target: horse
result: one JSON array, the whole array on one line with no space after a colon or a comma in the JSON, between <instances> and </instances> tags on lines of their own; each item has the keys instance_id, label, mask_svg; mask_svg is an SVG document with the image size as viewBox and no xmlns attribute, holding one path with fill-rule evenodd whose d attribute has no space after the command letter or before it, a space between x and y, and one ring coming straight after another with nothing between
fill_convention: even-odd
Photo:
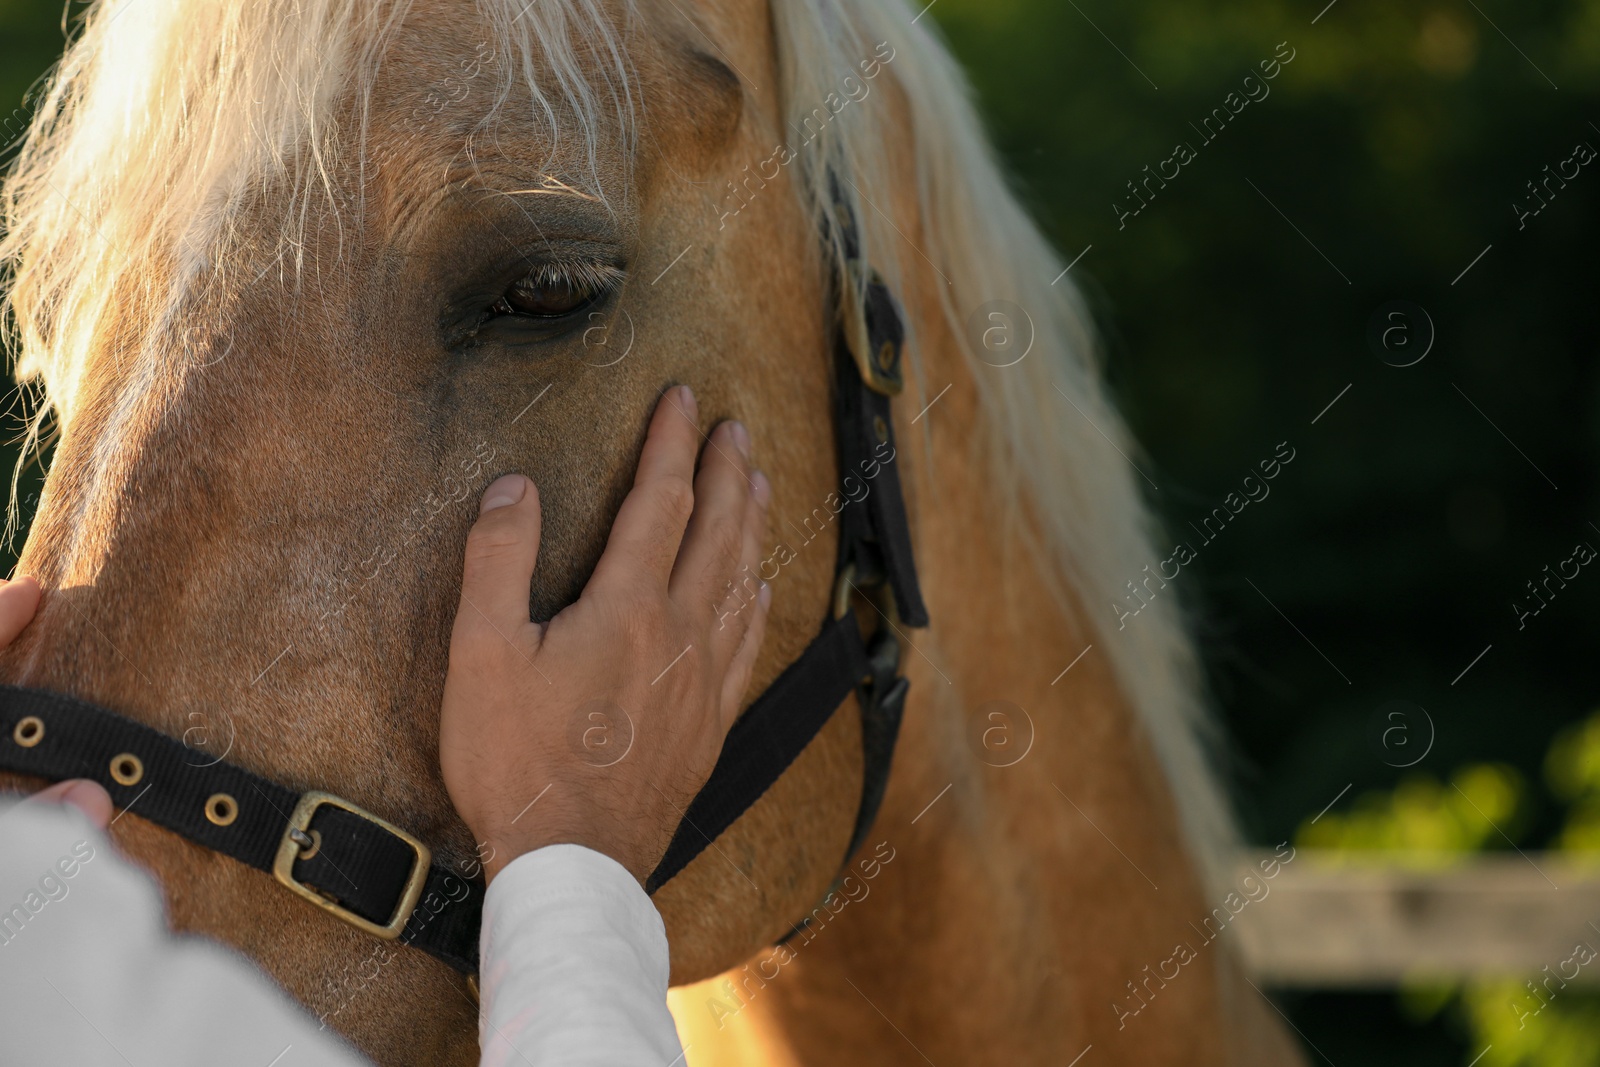
<instances>
[{"instance_id":1,"label":"horse","mask_svg":"<svg viewBox=\"0 0 1600 1067\"><path fill-rule=\"evenodd\" d=\"M1155 532L1073 280L1006 185L960 73L923 8L872 0L97 0L38 96L32 127L4 186L6 289L17 375L36 401L27 444L51 458L19 566L46 590L36 622L0 659L3 680L81 696L297 789L329 789L411 832L464 871L482 856L450 806L437 769L437 718L464 536L480 488L509 470L536 480L546 513L530 612L545 619L578 594L625 492L653 400L672 382L695 387L703 420L743 419L775 490L764 571L776 595L752 697L799 655L830 609L841 494L834 458L830 361L841 319L865 286L832 221L843 208L858 222L859 253L900 301L908 336L905 391L893 408L900 472L931 627L895 630L910 688L891 779L867 843L845 857L862 790L863 742L852 697L756 805L654 895L670 936L674 1010L691 1064L1301 1063L1282 1022L1208 919L1231 886L1234 839L1176 591L1151 568ZM389 948L257 872L144 821L134 802L112 828L116 846L160 881L173 927L229 944L378 1064L469 1064L480 1054L473 991L461 975L420 952Z\"/></svg>"}]
</instances>

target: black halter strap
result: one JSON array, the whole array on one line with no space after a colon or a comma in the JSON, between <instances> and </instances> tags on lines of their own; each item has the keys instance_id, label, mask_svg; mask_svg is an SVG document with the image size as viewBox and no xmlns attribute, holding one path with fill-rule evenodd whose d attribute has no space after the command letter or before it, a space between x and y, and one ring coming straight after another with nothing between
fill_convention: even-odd
<instances>
[{"instance_id":1,"label":"black halter strap","mask_svg":"<svg viewBox=\"0 0 1600 1067\"><path fill-rule=\"evenodd\" d=\"M836 380L834 401L840 485L826 511L839 517L840 535L832 613L806 651L751 705L730 730L713 773L688 810L662 860L646 882L651 892L674 876L764 795L813 739L852 690L861 706L865 765L863 791L846 863L872 825L885 789L908 684L899 674L900 649L889 618L917 628L929 624L912 557L909 526L897 466L889 399L902 389L903 321L891 293L876 272L867 272L864 300L857 306L854 293L845 293L840 305L857 310L846 315L835 348ZM886 608L874 605L874 634L865 640L851 601L856 594L870 597L887 587L894 596ZM855 282L864 272L849 214L841 211L841 236Z\"/></svg>"},{"instance_id":2,"label":"black halter strap","mask_svg":"<svg viewBox=\"0 0 1600 1067\"><path fill-rule=\"evenodd\" d=\"M899 673L900 650L894 626L925 627L929 622L917 579L895 448L889 399L901 390L904 326L896 302L881 278L861 261L852 217L842 209L837 222L853 290L840 295L844 321L836 347L835 407L840 486L825 508L838 519L840 540L832 606L817 638L743 714L728 735L713 773L692 804L646 887L652 893L678 873L760 799L807 746L853 690L861 706L865 771L857 817L845 863L868 833L884 794L909 684ZM65 695L0 685L0 769L48 779L87 778L106 786L115 804L201 845L271 874L289 890L372 935L421 948L467 975L476 974L484 888L477 878L435 863L427 846L402 829L334 795L285 787L108 710ZM873 605L871 636L863 637L854 599Z\"/></svg>"},{"instance_id":3,"label":"black halter strap","mask_svg":"<svg viewBox=\"0 0 1600 1067\"><path fill-rule=\"evenodd\" d=\"M367 932L421 948L467 974L476 973L484 886L444 866L432 864L430 850L406 832L328 793L295 791L228 762L217 761L148 726L71 697L44 691L0 686L0 769L55 780L86 777L106 787L115 805L215 851L272 874L289 889Z\"/></svg>"}]
</instances>

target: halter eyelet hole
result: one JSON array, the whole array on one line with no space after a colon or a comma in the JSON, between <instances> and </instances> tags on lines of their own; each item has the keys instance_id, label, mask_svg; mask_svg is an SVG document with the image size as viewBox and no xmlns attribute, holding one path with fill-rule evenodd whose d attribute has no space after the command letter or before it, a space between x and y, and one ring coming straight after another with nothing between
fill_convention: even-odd
<instances>
[{"instance_id":1,"label":"halter eyelet hole","mask_svg":"<svg viewBox=\"0 0 1600 1067\"><path fill-rule=\"evenodd\" d=\"M114 781L123 786L132 786L142 780L144 772L143 762L137 756L131 753L122 753L112 758L110 762L110 773Z\"/></svg>"},{"instance_id":2,"label":"halter eyelet hole","mask_svg":"<svg viewBox=\"0 0 1600 1067\"><path fill-rule=\"evenodd\" d=\"M880 347L877 356L879 368L886 373L893 370L895 359L895 351L893 343L886 341Z\"/></svg>"},{"instance_id":3,"label":"halter eyelet hole","mask_svg":"<svg viewBox=\"0 0 1600 1067\"><path fill-rule=\"evenodd\" d=\"M886 443L888 439L888 427L884 418L880 415L874 417L873 424L874 432L879 443Z\"/></svg>"},{"instance_id":4,"label":"halter eyelet hole","mask_svg":"<svg viewBox=\"0 0 1600 1067\"><path fill-rule=\"evenodd\" d=\"M36 716L27 716L18 721L13 732L13 740L21 747L33 747L41 742L45 733L45 727L42 719Z\"/></svg>"},{"instance_id":5,"label":"halter eyelet hole","mask_svg":"<svg viewBox=\"0 0 1600 1067\"><path fill-rule=\"evenodd\" d=\"M231 795L224 793L215 793L208 798L205 805L205 815L212 824L219 826L227 826L233 823L238 815L238 804Z\"/></svg>"}]
</instances>

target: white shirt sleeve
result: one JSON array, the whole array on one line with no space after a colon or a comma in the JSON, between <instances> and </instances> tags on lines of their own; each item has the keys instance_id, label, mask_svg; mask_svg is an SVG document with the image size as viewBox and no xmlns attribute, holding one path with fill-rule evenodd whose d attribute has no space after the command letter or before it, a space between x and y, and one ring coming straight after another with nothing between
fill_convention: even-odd
<instances>
[{"instance_id":1,"label":"white shirt sleeve","mask_svg":"<svg viewBox=\"0 0 1600 1067\"><path fill-rule=\"evenodd\" d=\"M488 887L480 946L482 960L480 1025L481 1061L485 1067L557 1064L567 1067L675 1067L685 1058L666 1001L669 976L668 946L661 917L635 878L611 858L577 845L555 845L523 855L506 866Z\"/></svg>"},{"instance_id":2,"label":"white shirt sleeve","mask_svg":"<svg viewBox=\"0 0 1600 1067\"><path fill-rule=\"evenodd\" d=\"M170 933L158 889L150 877L117 854L105 835L69 805L0 803L0 1057L7 1067L125 1067L130 1063L198 1067L220 1063L283 1067L352 1067L367 1063L351 1046L318 1023L247 960L209 939ZM669 968L667 940L661 918L639 884L616 861L581 846L559 844L517 858L497 876L486 895L482 940L480 1038L483 1065L673 1067L684 1058L666 1001Z\"/></svg>"},{"instance_id":3,"label":"white shirt sleeve","mask_svg":"<svg viewBox=\"0 0 1600 1067\"><path fill-rule=\"evenodd\" d=\"M321 1030L309 1015L246 960L213 941L169 932L159 891L148 875L117 855L105 836L75 808L49 803L0 803L0 1059L9 1067L55 1067L59 1065L126 1067L129 1063L197 1067L219 1063L279 1067L353 1067L367 1062L330 1030Z\"/></svg>"}]
</instances>

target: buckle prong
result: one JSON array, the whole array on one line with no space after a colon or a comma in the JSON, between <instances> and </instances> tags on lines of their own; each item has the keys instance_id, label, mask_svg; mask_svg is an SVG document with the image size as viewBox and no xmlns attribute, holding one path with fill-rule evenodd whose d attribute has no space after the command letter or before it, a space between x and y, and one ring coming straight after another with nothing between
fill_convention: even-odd
<instances>
[{"instance_id":1,"label":"buckle prong","mask_svg":"<svg viewBox=\"0 0 1600 1067\"><path fill-rule=\"evenodd\" d=\"M298 895L353 926L382 939L393 940L399 937L421 898L431 862L431 851L418 839L383 819L342 798L324 792L308 791L300 797L281 839L273 866L273 875L279 882ZM304 851L314 853L319 844L309 826L316 810L324 806L335 807L367 820L405 843L415 853L416 859L394 914L386 924L373 923L293 877L293 867Z\"/></svg>"}]
</instances>

